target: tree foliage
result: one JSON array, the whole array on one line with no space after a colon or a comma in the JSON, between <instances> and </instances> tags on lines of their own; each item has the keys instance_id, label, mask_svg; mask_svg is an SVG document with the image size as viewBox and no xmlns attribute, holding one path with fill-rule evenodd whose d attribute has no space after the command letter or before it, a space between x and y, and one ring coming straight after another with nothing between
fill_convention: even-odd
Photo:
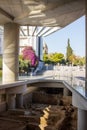
<instances>
[{"instance_id":1,"label":"tree foliage","mask_svg":"<svg viewBox=\"0 0 87 130\"><path fill-rule=\"evenodd\" d=\"M23 56L23 59L28 61L30 66L36 66L38 61L38 58L35 53L32 47L30 46L26 47L25 47L22 52Z\"/></svg>"},{"instance_id":2,"label":"tree foliage","mask_svg":"<svg viewBox=\"0 0 87 130\"><path fill-rule=\"evenodd\" d=\"M25 47L22 52L22 53L19 57L19 71L21 74L21 71L27 72L27 75L28 73L31 69L31 67L35 68L37 66L38 62L38 58L35 53L32 47L30 46L26 47Z\"/></svg>"},{"instance_id":3,"label":"tree foliage","mask_svg":"<svg viewBox=\"0 0 87 130\"><path fill-rule=\"evenodd\" d=\"M69 58L69 62L73 65L77 59L77 58L73 53Z\"/></svg>"},{"instance_id":4,"label":"tree foliage","mask_svg":"<svg viewBox=\"0 0 87 130\"><path fill-rule=\"evenodd\" d=\"M85 57L76 57L76 59L73 65L77 65L81 66L85 65Z\"/></svg>"},{"instance_id":5,"label":"tree foliage","mask_svg":"<svg viewBox=\"0 0 87 130\"><path fill-rule=\"evenodd\" d=\"M28 62L28 60L24 60L22 55L19 55L19 68L23 69L27 67L28 67L29 60Z\"/></svg>"},{"instance_id":6,"label":"tree foliage","mask_svg":"<svg viewBox=\"0 0 87 130\"><path fill-rule=\"evenodd\" d=\"M65 56L61 53L54 53L50 55L49 56L49 57L51 61L52 62L56 64L61 62L61 61L64 57Z\"/></svg>"},{"instance_id":7,"label":"tree foliage","mask_svg":"<svg viewBox=\"0 0 87 130\"><path fill-rule=\"evenodd\" d=\"M73 54L73 50L70 45L70 40L69 38L67 44L66 57L66 61L69 62L70 62L70 56L74 55Z\"/></svg>"},{"instance_id":8,"label":"tree foliage","mask_svg":"<svg viewBox=\"0 0 87 130\"><path fill-rule=\"evenodd\" d=\"M49 64L50 63L52 62L50 60L48 54L44 53L43 56L43 60L44 62Z\"/></svg>"},{"instance_id":9,"label":"tree foliage","mask_svg":"<svg viewBox=\"0 0 87 130\"><path fill-rule=\"evenodd\" d=\"M45 63L54 63L52 64L62 63L62 60L64 63L64 55L61 53L52 53L50 54L44 54L43 59Z\"/></svg>"}]
</instances>

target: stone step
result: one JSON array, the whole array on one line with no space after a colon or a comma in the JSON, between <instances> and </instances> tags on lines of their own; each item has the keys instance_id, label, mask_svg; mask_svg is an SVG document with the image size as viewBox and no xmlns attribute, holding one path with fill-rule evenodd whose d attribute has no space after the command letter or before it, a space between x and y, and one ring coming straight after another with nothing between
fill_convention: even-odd
<instances>
[{"instance_id":1,"label":"stone step","mask_svg":"<svg viewBox=\"0 0 87 130\"><path fill-rule=\"evenodd\" d=\"M7 119L3 118L4 119L0 119L0 130L25 130L26 127L24 123L16 121L11 119Z\"/></svg>"},{"instance_id":2,"label":"stone step","mask_svg":"<svg viewBox=\"0 0 87 130\"><path fill-rule=\"evenodd\" d=\"M14 115L24 115L25 114L25 110L23 109L9 109L8 112L9 114Z\"/></svg>"},{"instance_id":3,"label":"stone step","mask_svg":"<svg viewBox=\"0 0 87 130\"><path fill-rule=\"evenodd\" d=\"M41 125L37 123L33 123L35 122L31 123L28 123L27 126L29 130L46 130L44 129L46 126Z\"/></svg>"}]
</instances>

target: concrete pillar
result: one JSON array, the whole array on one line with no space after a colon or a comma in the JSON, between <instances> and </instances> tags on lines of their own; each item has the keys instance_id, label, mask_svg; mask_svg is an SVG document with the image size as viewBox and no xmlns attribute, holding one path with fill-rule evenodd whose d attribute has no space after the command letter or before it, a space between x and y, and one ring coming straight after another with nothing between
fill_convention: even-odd
<instances>
[{"instance_id":1,"label":"concrete pillar","mask_svg":"<svg viewBox=\"0 0 87 130\"><path fill-rule=\"evenodd\" d=\"M63 91L63 95L66 96L71 96L72 94L72 93L68 88L64 88Z\"/></svg>"},{"instance_id":2,"label":"concrete pillar","mask_svg":"<svg viewBox=\"0 0 87 130\"><path fill-rule=\"evenodd\" d=\"M72 97L72 102L73 106L75 106L78 110L78 117L77 115L78 122L77 127L78 129L76 130L87 130L87 103L86 99L77 92L74 91Z\"/></svg>"},{"instance_id":3,"label":"concrete pillar","mask_svg":"<svg viewBox=\"0 0 87 130\"><path fill-rule=\"evenodd\" d=\"M11 82L17 80L18 80L18 73L19 69L18 64L19 64L18 62L19 46L19 25L14 23L8 23L4 25L4 38L3 53L3 82L6 83Z\"/></svg>"},{"instance_id":4,"label":"concrete pillar","mask_svg":"<svg viewBox=\"0 0 87 130\"><path fill-rule=\"evenodd\" d=\"M82 109L78 108L78 130L87 130L87 110ZM86 79L85 84L85 96L87 96L87 0L85 0L85 15L86 13L85 17L85 21L86 29L85 27L86 36L85 34L86 41L85 50L86 54L85 52L86 60L86 66L85 70L86 68L85 75ZM80 100L80 99L79 98L79 100Z\"/></svg>"},{"instance_id":5,"label":"concrete pillar","mask_svg":"<svg viewBox=\"0 0 87 130\"><path fill-rule=\"evenodd\" d=\"M16 94L16 107L19 108L23 108L23 94Z\"/></svg>"},{"instance_id":6,"label":"concrete pillar","mask_svg":"<svg viewBox=\"0 0 87 130\"><path fill-rule=\"evenodd\" d=\"M15 101L15 94L9 94L7 98L8 98L7 101L8 107L7 105L8 109L15 109L16 108Z\"/></svg>"},{"instance_id":7,"label":"concrete pillar","mask_svg":"<svg viewBox=\"0 0 87 130\"><path fill-rule=\"evenodd\" d=\"M40 60L43 60L43 40L41 36L39 37L38 38L38 42L37 40L38 44L37 42L38 46L38 56Z\"/></svg>"},{"instance_id":8,"label":"concrete pillar","mask_svg":"<svg viewBox=\"0 0 87 130\"><path fill-rule=\"evenodd\" d=\"M0 94L0 104L2 101L2 94Z\"/></svg>"},{"instance_id":9,"label":"concrete pillar","mask_svg":"<svg viewBox=\"0 0 87 130\"><path fill-rule=\"evenodd\" d=\"M24 94L27 90L27 86L28 85L24 84L23 85L11 87L10 88L6 88L5 93L6 91L7 97L7 101L8 107L12 109L13 108L14 110L15 107L19 108L23 108L23 92ZM13 100L13 105L11 101ZM11 102L11 107L9 107L10 105Z\"/></svg>"},{"instance_id":10,"label":"concrete pillar","mask_svg":"<svg viewBox=\"0 0 87 130\"><path fill-rule=\"evenodd\" d=\"M87 110L83 110L78 108L78 130L87 130Z\"/></svg>"},{"instance_id":11,"label":"concrete pillar","mask_svg":"<svg viewBox=\"0 0 87 130\"><path fill-rule=\"evenodd\" d=\"M86 24L85 33L86 33L85 37L86 41L85 50L86 54L85 52L86 62L85 65L86 63L85 67L86 71L85 72L86 81L85 82L85 90L86 94L85 92L86 96L87 96L87 0L85 0L85 15L86 13L85 18L85 26Z\"/></svg>"}]
</instances>

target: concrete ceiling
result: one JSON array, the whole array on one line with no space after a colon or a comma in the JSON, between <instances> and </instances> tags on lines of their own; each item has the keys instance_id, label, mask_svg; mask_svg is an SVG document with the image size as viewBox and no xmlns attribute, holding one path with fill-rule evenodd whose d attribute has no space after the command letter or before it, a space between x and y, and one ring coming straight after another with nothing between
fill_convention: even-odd
<instances>
[{"instance_id":1,"label":"concrete ceiling","mask_svg":"<svg viewBox=\"0 0 87 130\"><path fill-rule=\"evenodd\" d=\"M17 23L21 25L39 26L45 26L54 27L58 26L62 28L63 27L67 25L84 15L85 15L85 0L0 0L0 25L7 24L5 23L12 22Z\"/></svg>"}]
</instances>

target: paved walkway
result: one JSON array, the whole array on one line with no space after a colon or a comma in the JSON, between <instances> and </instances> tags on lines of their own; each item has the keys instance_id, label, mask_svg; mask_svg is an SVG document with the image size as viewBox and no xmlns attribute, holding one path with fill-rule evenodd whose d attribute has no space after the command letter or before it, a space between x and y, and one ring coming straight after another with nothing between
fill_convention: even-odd
<instances>
[{"instance_id":1,"label":"paved walkway","mask_svg":"<svg viewBox=\"0 0 87 130\"><path fill-rule=\"evenodd\" d=\"M67 66L58 66L56 67L52 70L47 70L41 71L35 75L27 76L20 76L19 78L20 80L29 79L27 80L36 79L47 78L52 77L50 78L54 77L53 78L61 79L61 77L75 77L82 80L85 80L85 68L83 67L79 68L81 67L73 67L69 66L71 67Z\"/></svg>"}]
</instances>

